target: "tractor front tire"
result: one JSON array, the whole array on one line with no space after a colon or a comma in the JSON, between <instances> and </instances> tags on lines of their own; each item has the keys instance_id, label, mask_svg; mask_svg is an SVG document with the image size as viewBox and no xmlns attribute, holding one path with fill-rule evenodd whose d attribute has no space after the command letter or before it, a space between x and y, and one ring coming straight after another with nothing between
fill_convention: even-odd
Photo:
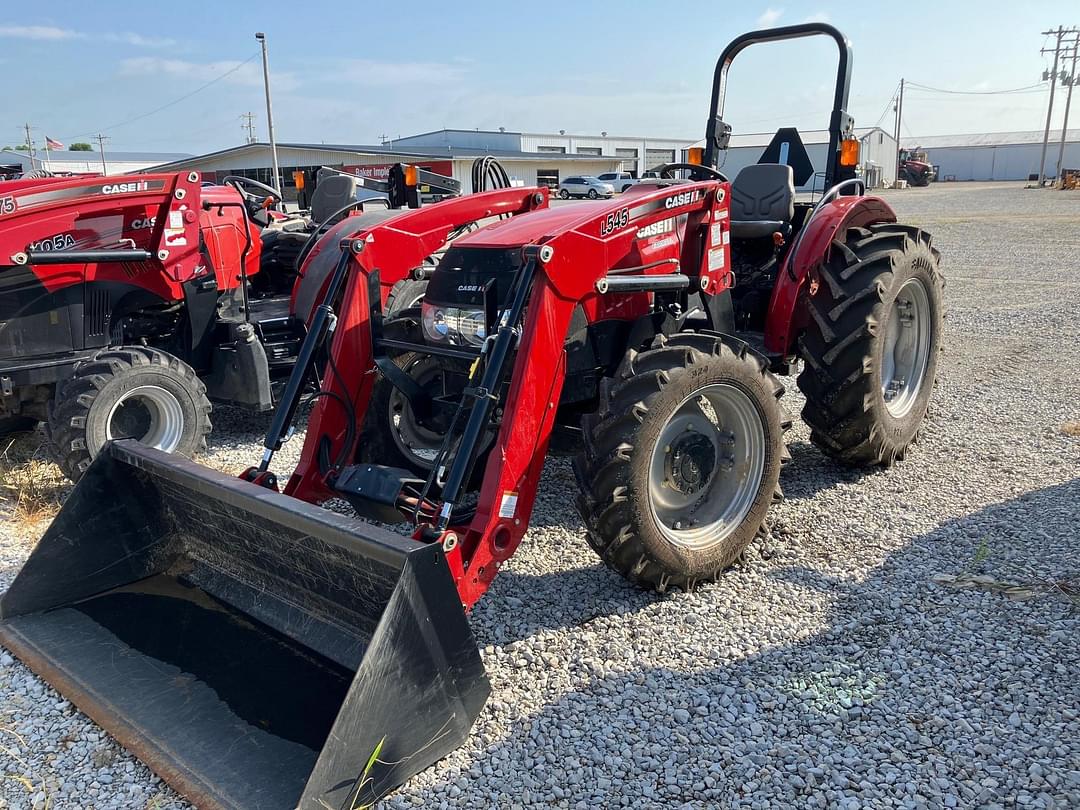
<instances>
[{"instance_id":1,"label":"tractor front tire","mask_svg":"<svg viewBox=\"0 0 1080 810\"><path fill-rule=\"evenodd\" d=\"M211 405L206 396L206 388L189 365L168 353L145 347L122 347L103 351L77 366L72 377L59 385L47 425L49 448L54 461L71 480L77 481L90 465L92 460L109 439L134 438L157 449L190 457L206 449L206 439L211 430Z\"/></svg>"},{"instance_id":2,"label":"tractor front tire","mask_svg":"<svg viewBox=\"0 0 1080 810\"><path fill-rule=\"evenodd\" d=\"M921 427L933 389L941 347L944 279L939 268L939 256L926 232L913 227L888 223L849 229L843 241L833 241L830 259L821 267L817 292L808 297L810 324L798 343L804 366L797 383L807 398L802 417L811 429L811 441L834 459L856 466L889 465L902 458Z\"/></svg>"},{"instance_id":3,"label":"tractor front tire","mask_svg":"<svg viewBox=\"0 0 1080 810\"><path fill-rule=\"evenodd\" d=\"M397 282L392 288L388 296L384 316L389 317L397 314L404 310L420 306L428 284L427 280L408 278Z\"/></svg>"},{"instance_id":4,"label":"tractor front tire","mask_svg":"<svg viewBox=\"0 0 1080 810\"><path fill-rule=\"evenodd\" d=\"M637 585L660 592L676 587L689 591L696 583L712 581L735 562L763 527L769 507L783 498L777 479L787 455L782 433L789 426L778 400L785 389L768 369L766 361L735 338L688 332L657 338L649 350L630 353L616 379L605 381L598 413L583 420L585 447L573 464L582 495L577 500L591 546L609 566Z\"/></svg>"}]
</instances>

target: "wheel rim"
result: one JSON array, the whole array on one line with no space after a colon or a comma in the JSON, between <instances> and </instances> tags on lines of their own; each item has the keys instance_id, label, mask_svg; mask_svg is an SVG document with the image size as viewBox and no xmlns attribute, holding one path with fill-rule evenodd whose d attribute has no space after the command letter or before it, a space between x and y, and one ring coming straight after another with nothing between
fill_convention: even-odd
<instances>
[{"instance_id":1,"label":"wheel rim","mask_svg":"<svg viewBox=\"0 0 1080 810\"><path fill-rule=\"evenodd\" d=\"M895 417L902 417L910 411L918 399L924 383L932 348L932 321L929 294L922 280L912 277L900 289L889 311L882 351L881 390L887 410Z\"/></svg>"},{"instance_id":2,"label":"wheel rim","mask_svg":"<svg viewBox=\"0 0 1080 810\"><path fill-rule=\"evenodd\" d=\"M127 438L133 438L143 444L169 453L174 452L181 442L184 430L184 415L180 402L172 393L158 386L147 385L136 387L123 394L111 408L106 423L106 436L107 440Z\"/></svg>"},{"instance_id":3,"label":"wheel rim","mask_svg":"<svg viewBox=\"0 0 1080 810\"><path fill-rule=\"evenodd\" d=\"M727 383L716 383L697 390L680 403L665 423L653 448L649 472L649 497L652 514L661 533L672 543L697 550L706 549L721 543L736 531L748 514L759 491L765 468L766 443L763 419L752 399L741 389Z\"/></svg>"}]
</instances>

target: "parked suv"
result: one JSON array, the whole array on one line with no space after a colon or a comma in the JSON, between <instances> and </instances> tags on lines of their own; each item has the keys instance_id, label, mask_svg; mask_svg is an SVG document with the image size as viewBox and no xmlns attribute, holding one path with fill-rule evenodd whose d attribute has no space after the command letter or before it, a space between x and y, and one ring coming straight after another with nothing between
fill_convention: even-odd
<instances>
[{"instance_id":1,"label":"parked suv","mask_svg":"<svg viewBox=\"0 0 1080 810\"><path fill-rule=\"evenodd\" d=\"M611 183L603 182L595 176L576 176L565 178L559 185L559 198L568 199L572 197L587 197L594 200L600 197L612 197L614 193L614 187Z\"/></svg>"},{"instance_id":2,"label":"parked suv","mask_svg":"<svg viewBox=\"0 0 1080 810\"><path fill-rule=\"evenodd\" d=\"M618 192L624 192L639 181L629 172L621 171L623 172L611 172L600 174L597 178L602 182L610 183Z\"/></svg>"}]
</instances>

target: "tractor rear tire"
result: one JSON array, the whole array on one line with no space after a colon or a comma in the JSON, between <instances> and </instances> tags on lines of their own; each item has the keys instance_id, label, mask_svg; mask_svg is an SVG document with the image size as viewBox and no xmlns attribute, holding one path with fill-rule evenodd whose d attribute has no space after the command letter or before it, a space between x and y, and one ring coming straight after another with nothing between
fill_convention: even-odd
<instances>
[{"instance_id":1,"label":"tractor rear tire","mask_svg":"<svg viewBox=\"0 0 1080 810\"><path fill-rule=\"evenodd\" d=\"M696 583L712 581L738 559L763 528L769 507L783 499L777 479L787 455L782 432L790 425L778 401L785 389L770 372L766 361L737 339L687 331L670 337L658 336L649 350L630 353L616 379L604 381L599 412L583 420L584 449L573 464L581 491L577 506L585 523L589 543L607 565L641 587L663 592L674 586L689 591Z\"/></svg>"},{"instance_id":2,"label":"tractor rear tire","mask_svg":"<svg viewBox=\"0 0 1080 810\"><path fill-rule=\"evenodd\" d=\"M72 377L59 385L47 425L50 454L64 473L73 481L78 481L107 440L117 438L135 438L157 449L190 457L206 449L207 436L212 428L209 416L212 409L204 385L190 366L168 353L145 347L121 347L102 351L77 366Z\"/></svg>"},{"instance_id":3,"label":"tractor rear tire","mask_svg":"<svg viewBox=\"0 0 1080 810\"><path fill-rule=\"evenodd\" d=\"M902 458L921 427L933 389L941 347L944 279L939 268L939 256L926 232L914 227L888 223L849 229L843 241L833 241L830 259L822 266L817 293L809 297L810 324L798 343L804 366L797 383L807 398L802 417L811 429L811 441L834 459L856 466L889 465Z\"/></svg>"}]
</instances>

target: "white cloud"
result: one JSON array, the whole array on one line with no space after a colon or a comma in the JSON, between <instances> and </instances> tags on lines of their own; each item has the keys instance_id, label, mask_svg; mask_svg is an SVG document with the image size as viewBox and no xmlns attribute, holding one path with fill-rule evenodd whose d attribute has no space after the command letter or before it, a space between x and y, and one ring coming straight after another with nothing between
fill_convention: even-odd
<instances>
[{"instance_id":1,"label":"white cloud","mask_svg":"<svg viewBox=\"0 0 1080 810\"><path fill-rule=\"evenodd\" d=\"M54 41L80 38L84 35L79 32L51 26L0 26L0 37L36 40Z\"/></svg>"},{"instance_id":2,"label":"white cloud","mask_svg":"<svg viewBox=\"0 0 1080 810\"><path fill-rule=\"evenodd\" d=\"M160 37L147 37L136 33L128 32L118 32L114 33L107 33L101 36L106 40L116 42L120 42L140 47L169 47L176 44L175 39Z\"/></svg>"},{"instance_id":3,"label":"white cloud","mask_svg":"<svg viewBox=\"0 0 1080 810\"><path fill-rule=\"evenodd\" d=\"M767 28L773 26L780 18L784 14L784 9L776 9L769 7L756 19L757 27L762 28Z\"/></svg>"},{"instance_id":4,"label":"white cloud","mask_svg":"<svg viewBox=\"0 0 1080 810\"><path fill-rule=\"evenodd\" d=\"M366 59L350 59L342 62L334 72L335 79L369 87L385 87L409 85L443 85L455 83L463 79L468 71L466 65L461 63L417 62L384 62Z\"/></svg>"},{"instance_id":5,"label":"white cloud","mask_svg":"<svg viewBox=\"0 0 1080 810\"><path fill-rule=\"evenodd\" d=\"M167 47L175 44L175 40L167 38L148 37L135 33L123 31L98 33L59 28L54 26L0 26L0 38L13 38L43 41L90 40L98 39L110 42L123 43L141 47Z\"/></svg>"}]
</instances>

